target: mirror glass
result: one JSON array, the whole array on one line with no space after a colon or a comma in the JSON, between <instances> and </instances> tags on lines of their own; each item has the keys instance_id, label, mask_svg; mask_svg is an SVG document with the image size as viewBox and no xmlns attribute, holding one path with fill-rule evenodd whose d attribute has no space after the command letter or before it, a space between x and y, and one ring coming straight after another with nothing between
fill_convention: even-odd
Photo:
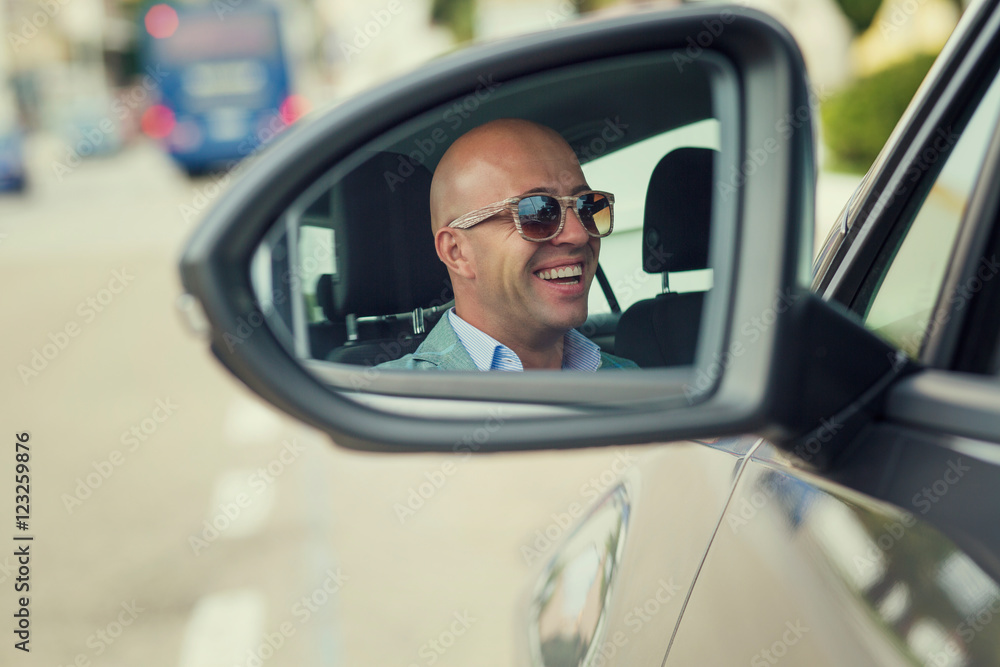
<instances>
[{"instance_id":1,"label":"mirror glass","mask_svg":"<svg viewBox=\"0 0 1000 667\"><path fill-rule=\"evenodd\" d=\"M251 265L252 283L269 325L290 352L331 384L358 389L357 371L413 354L455 305L452 278L435 245L429 201L433 175L446 150L463 134L497 119L525 119L552 129L572 148L589 188L613 194L613 232L597 241L599 264L589 288L586 312L574 328L603 352L629 361L621 366L647 371L687 367L722 347L705 324L723 301L731 261L718 262L717 257L730 257L736 206L714 177L721 164L736 163L735 141L738 109L736 86L724 60L707 52L695 62L667 50L596 60L504 82L482 75L475 90L398 125L340 162L303 192L275 223L258 250ZM479 224L506 224L510 235L516 234L511 211ZM604 206L603 201L558 194L566 196L567 206ZM516 302L504 316L520 324ZM560 277L564 285L588 278ZM532 247L549 244L517 240ZM457 233L479 233L475 226ZM519 216L530 215L520 202ZM555 200L537 200L553 208Z\"/></svg>"}]
</instances>

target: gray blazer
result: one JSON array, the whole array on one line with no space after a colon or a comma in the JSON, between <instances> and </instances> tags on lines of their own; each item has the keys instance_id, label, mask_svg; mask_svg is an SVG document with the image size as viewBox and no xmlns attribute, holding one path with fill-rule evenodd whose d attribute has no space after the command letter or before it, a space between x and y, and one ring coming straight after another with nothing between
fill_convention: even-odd
<instances>
[{"instance_id":1,"label":"gray blazer","mask_svg":"<svg viewBox=\"0 0 1000 667\"><path fill-rule=\"evenodd\" d=\"M478 368L452 327L446 313L441 318L418 348L412 353L395 360L379 364L375 368L390 370L455 370L476 371ZM634 368L639 368L633 361L602 352L599 370Z\"/></svg>"}]
</instances>

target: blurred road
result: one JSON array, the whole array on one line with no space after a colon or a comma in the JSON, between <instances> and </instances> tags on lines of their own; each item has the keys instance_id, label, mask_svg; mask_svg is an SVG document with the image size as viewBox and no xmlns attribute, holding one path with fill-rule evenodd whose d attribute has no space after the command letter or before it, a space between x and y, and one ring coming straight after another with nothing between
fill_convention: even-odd
<instances>
[{"instance_id":1,"label":"blurred road","mask_svg":"<svg viewBox=\"0 0 1000 667\"><path fill-rule=\"evenodd\" d=\"M14 650L8 629L0 646L0 664L218 667L236 665L512 665L520 663L515 640L524 630L519 604L539 565L527 563L520 550L573 502L584 501L580 485L610 469L615 451L469 458L359 455L335 448L322 436L271 409L229 375L209 354L206 343L190 335L173 309L179 288L175 264L182 242L196 223L181 214L212 182L187 180L150 144L138 144L113 157L86 161L60 179L53 170L60 144L37 137L29 148L35 179L26 197L0 196L0 273L5 329L0 378L0 430L6 440L0 465L0 613L9 620L16 606L13 536L30 534L30 654ZM14 529L14 433L30 432L30 522L25 532Z\"/></svg>"}]
</instances>

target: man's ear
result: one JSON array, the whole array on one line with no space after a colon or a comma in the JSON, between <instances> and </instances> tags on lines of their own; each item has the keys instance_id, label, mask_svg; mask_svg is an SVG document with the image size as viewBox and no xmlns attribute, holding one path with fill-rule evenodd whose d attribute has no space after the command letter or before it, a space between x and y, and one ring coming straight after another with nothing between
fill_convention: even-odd
<instances>
[{"instance_id":1,"label":"man's ear","mask_svg":"<svg viewBox=\"0 0 1000 667\"><path fill-rule=\"evenodd\" d=\"M435 245L438 256L452 274L468 279L475 279L475 269L472 250L467 241L453 228L444 226L435 233Z\"/></svg>"}]
</instances>

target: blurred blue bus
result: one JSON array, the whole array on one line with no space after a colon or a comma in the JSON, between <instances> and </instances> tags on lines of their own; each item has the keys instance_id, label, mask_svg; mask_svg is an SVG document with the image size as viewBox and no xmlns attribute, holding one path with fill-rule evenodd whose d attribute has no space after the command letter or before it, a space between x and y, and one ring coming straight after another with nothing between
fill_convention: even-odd
<instances>
[{"instance_id":1,"label":"blurred blue bus","mask_svg":"<svg viewBox=\"0 0 1000 667\"><path fill-rule=\"evenodd\" d=\"M298 112L297 98L291 95L288 68L282 46L278 13L271 6L243 2L230 4L219 2L203 6L156 4L144 14L145 34L142 53L147 77L157 81L159 101L145 110L141 121L143 131L161 142L172 157L191 174L227 168L253 153L296 119Z\"/></svg>"}]
</instances>

